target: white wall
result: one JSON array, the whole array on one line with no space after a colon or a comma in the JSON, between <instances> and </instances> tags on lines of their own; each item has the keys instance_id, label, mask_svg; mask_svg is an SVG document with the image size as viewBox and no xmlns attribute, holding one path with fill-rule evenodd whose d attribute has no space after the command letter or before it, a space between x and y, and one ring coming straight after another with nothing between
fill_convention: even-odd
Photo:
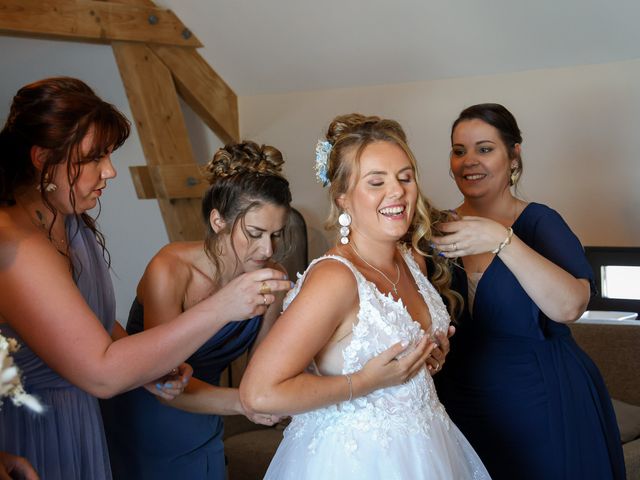
<instances>
[{"instance_id":1,"label":"white wall","mask_svg":"<svg viewBox=\"0 0 640 480\"><path fill-rule=\"evenodd\" d=\"M150 259L168 240L157 202L153 200L138 200L128 170L128 166L145 164L142 148L134 124L129 140L113 156L114 164L118 172L118 177L109 183L102 200L102 211L98 219L99 228L105 235L112 262L112 274L116 293L118 321L126 322L129 308L134 297L138 281ZM12 98L20 87L30 82L51 76L64 75L80 78L92 87L98 95L121 110L129 119L133 119L114 57L109 46L69 42L11 38L0 36L3 68L0 77L0 122L4 125ZM220 143L185 105L183 105L196 157L201 161L207 161Z\"/></svg>"},{"instance_id":2,"label":"white wall","mask_svg":"<svg viewBox=\"0 0 640 480\"><path fill-rule=\"evenodd\" d=\"M441 208L452 208L460 202L461 197L448 174L449 135L451 123L465 106L483 102L501 102L514 113L523 132L524 173L519 193L526 199L549 204L563 215L585 245L640 246L640 134L640 60L619 63L397 85L288 94L242 97L239 101L242 136L273 144L280 148L286 155L286 172L292 185L294 201L305 216L312 230L311 255L318 255L326 245L322 240L321 233L328 203L325 191L315 182L313 168L315 144L335 115L354 111L385 116L398 120L408 133L410 144L419 161L423 191Z\"/></svg>"}]
</instances>

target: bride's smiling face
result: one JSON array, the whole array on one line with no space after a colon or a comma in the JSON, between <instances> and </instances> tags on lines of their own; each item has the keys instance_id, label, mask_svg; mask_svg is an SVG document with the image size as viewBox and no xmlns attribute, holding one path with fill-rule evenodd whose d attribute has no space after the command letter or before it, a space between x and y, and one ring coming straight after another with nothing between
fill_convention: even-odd
<instances>
[{"instance_id":1,"label":"bride's smiling face","mask_svg":"<svg viewBox=\"0 0 640 480\"><path fill-rule=\"evenodd\" d=\"M405 235L409 228L414 216L418 192L413 164L402 148L392 142L378 141L367 146L361 153L358 168L354 168L349 189L340 199L341 206L352 216L351 230L354 234L376 239L397 241Z\"/></svg>"}]
</instances>

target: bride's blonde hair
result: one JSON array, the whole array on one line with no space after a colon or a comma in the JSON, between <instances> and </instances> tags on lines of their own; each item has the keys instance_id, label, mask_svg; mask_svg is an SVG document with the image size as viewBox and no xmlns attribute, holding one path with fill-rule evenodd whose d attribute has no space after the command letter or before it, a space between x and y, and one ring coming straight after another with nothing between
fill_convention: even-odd
<instances>
[{"instance_id":1,"label":"bride's blonde hair","mask_svg":"<svg viewBox=\"0 0 640 480\"><path fill-rule=\"evenodd\" d=\"M326 141L331 144L327 167L327 177L330 183L329 190L331 201L329 216L325 225L327 229L335 229L340 211L338 198L349 190L353 172L358 169L362 153L368 145L380 141L389 142L401 148L407 156L415 173L418 195L415 214L409 231L411 245L419 254L432 259L433 271L428 273L430 281L447 302L452 318L462 305L462 297L450 288L452 275L448 259L430 253L428 248L433 232L433 225L446 219L446 213L435 208L420 190L416 159L407 143L406 134L398 122L376 116L367 116L357 113L338 116L332 121L325 135Z\"/></svg>"}]
</instances>

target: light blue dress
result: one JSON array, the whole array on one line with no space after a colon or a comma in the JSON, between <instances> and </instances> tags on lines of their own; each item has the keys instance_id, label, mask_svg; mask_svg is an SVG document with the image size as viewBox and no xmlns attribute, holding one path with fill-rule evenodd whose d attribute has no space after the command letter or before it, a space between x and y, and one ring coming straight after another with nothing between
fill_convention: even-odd
<instances>
[{"instance_id":1,"label":"light blue dress","mask_svg":"<svg viewBox=\"0 0 640 480\"><path fill-rule=\"evenodd\" d=\"M7 323L0 323L0 331L6 337L14 337L22 346L14 355L15 362L22 372L23 383L26 391L37 396L48 410L42 415L36 415L24 407L17 407L9 400L5 400L0 410L0 450L23 456L29 460L43 480L100 480L112 478L104 433L98 402L96 398L71 384L47 366L21 339ZM115 321L115 300L112 284L102 250L91 230L73 216L66 221L68 237L70 241L70 257L74 266L76 283L87 303L100 320L107 331L111 330ZM34 279L32 295L37 296L39 279Z\"/></svg>"}]
</instances>

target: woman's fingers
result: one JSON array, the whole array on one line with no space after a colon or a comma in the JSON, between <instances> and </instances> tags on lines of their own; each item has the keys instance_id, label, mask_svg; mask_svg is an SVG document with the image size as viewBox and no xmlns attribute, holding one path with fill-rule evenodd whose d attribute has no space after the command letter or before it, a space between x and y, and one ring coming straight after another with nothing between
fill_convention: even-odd
<instances>
[{"instance_id":1,"label":"woman's fingers","mask_svg":"<svg viewBox=\"0 0 640 480\"><path fill-rule=\"evenodd\" d=\"M264 268L247 274L250 280L255 283L256 292L260 294L270 294L274 292L287 291L292 288L292 283L284 272L270 268Z\"/></svg>"},{"instance_id":2,"label":"woman's fingers","mask_svg":"<svg viewBox=\"0 0 640 480\"><path fill-rule=\"evenodd\" d=\"M271 268L262 268L246 275L251 276L254 281L266 281L274 279L277 280L287 280L287 274L279 270Z\"/></svg>"},{"instance_id":3,"label":"woman's fingers","mask_svg":"<svg viewBox=\"0 0 640 480\"><path fill-rule=\"evenodd\" d=\"M397 356L401 354L407 349L407 345L404 345L400 342L398 342L380 354L379 355L380 360L383 361L383 364L387 364L393 361L398 360Z\"/></svg>"},{"instance_id":4,"label":"woman's fingers","mask_svg":"<svg viewBox=\"0 0 640 480\"><path fill-rule=\"evenodd\" d=\"M26 458L14 455L4 452L0 452L0 480L8 479L9 480L13 479L34 480L38 480L39 476Z\"/></svg>"},{"instance_id":5,"label":"woman's fingers","mask_svg":"<svg viewBox=\"0 0 640 480\"><path fill-rule=\"evenodd\" d=\"M428 339L425 334L416 345L415 349L398 361L406 371L416 371L425 364L426 359L431 353L436 346L436 344L428 341Z\"/></svg>"},{"instance_id":6,"label":"woman's fingers","mask_svg":"<svg viewBox=\"0 0 640 480\"><path fill-rule=\"evenodd\" d=\"M290 290L292 287L292 282L286 279L273 279L271 280L264 280L256 282L256 289L257 293L262 294L271 294L275 292L284 292Z\"/></svg>"},{"instance_id":7,"label":"woman's fingers","mask_svg":"<svg viewBox=\"0 0 640 480\"><path fill-rule=\"evenodd\" d=\"M177 370L178 380L182 383L183 387L188 384L193 374L193 368L187 363L182 363Z\"/></svg>"},{"instance_id":8,"label":"woman's fingers","mask_svg":"<svg viewBox=\"0 0 640 480\"><path fill-rule=\"evenodd\" d=\"M276 415L262 414L256 414L248 417L253 423L270 426L278 423L282 418Z\"/></svg>"},{"instance_id":9,"label":"woman's fingers","mask_svg":"<svg viewBox=\"0 0 640 480\"><path fill-rule=\"evenodd\" d=\"M243 287L251 296L254 307L254 314L264 314L269 306L276 301L276 293L285 292L291 289L294 284L287 279L286 274L278 270L268 268L245 274L246 283Z\"/></svg>"},{"instance_id":10,"label":"woman's fingers","mask_svg":"<svg viewBox=\"0 0 640 480\"><path fill-rule=\"evenodd\" d=\"M436 337L441 349L446 357L450 350L450 343L449 339L455 332L455 326L449 326L447 332L440 332L436 333Z\"/></svg>"}]
</instances>

